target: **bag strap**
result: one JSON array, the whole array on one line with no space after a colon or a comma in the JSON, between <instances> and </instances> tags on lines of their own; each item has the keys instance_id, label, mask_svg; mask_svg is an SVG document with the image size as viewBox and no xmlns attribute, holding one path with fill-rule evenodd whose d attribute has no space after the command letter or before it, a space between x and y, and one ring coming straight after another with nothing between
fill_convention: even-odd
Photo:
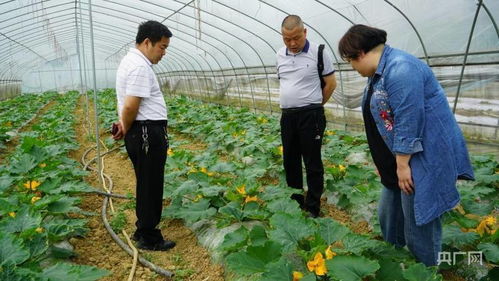
<instances>
[{"instance_id":1,"label":"bag strap","mask_svg":"<svg viewBox=\"0 0 499 281\"><path fill-rule=\"evenodd\" d=\"M320 44L318 48L318 60L317 64L318 72L321 84L321 88L324 88L325 84L324 79L322 76L322 73L324 69L323 52L325 46L324 44Z\"/></svg>"}]
</instances>

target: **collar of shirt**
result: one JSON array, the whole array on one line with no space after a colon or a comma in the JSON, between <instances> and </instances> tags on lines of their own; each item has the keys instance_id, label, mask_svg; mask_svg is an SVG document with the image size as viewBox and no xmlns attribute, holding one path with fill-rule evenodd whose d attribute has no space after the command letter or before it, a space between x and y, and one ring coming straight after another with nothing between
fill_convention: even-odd
<instances>
[{"instance_id":1,"label":"collar of shirt","mask_svg":"<svg viewBox=\"0 0 499 281\"><path fill-rule=\"evenodd\" d=\"M391 53L392 48L387 44L385 44L378 66L376 70L375 75L379 75L381 76L383 72L386 65L388 55Z\"/></svg>"},{"instance_id":2,"label":"collar of shirt","mask_svg":"<svg viewBox=\"0 0 499 281\"><path fill-rule=\"evenodd\" d=\"M145 60L149 66L152 66L152 64L148 58L139 50L136 48L130 48L130 52L136 55L137 55Z\"/></svg>"},{"instance_id":3,"label":"collar of shirt","mask_svg":"<svg viewBox=\"0 0 499 281\"><path fill-rule=\"evenodd\" d=\"M286 56L293 55L297 55L301 53L308 53L309 47L310 47L310 43L309 42L307 38L306 43L303 49L299 52L295 54L294 53L290 53L288 52L288 48L286 48Z\"/></svg>"}]
</instances>

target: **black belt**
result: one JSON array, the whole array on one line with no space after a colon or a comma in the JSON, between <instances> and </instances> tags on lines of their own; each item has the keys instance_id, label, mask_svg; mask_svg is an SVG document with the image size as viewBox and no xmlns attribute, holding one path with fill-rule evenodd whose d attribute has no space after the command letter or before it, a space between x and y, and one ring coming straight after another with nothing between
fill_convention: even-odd
<instances>
[{"instance_id":1,"label":"black belt","mask_svg":"<svg viewBox=\"0 0 499 281\"><path fill-rule=\"evenodd\" d=\"M294 113L309 110L323 108L323 105L321 104L312 104L305 106L301 107L285 108L283 108L281 109L283 113Z\"/></svg>"},{"instance_id":2,"label":"black belt","mask_svg":"<svg viewBox=\"0 0 499 281\"><path fill-rule=\"evenodd\" d=\"M139 125L154 125L167 126L167 120L136 120L133 122Z\"/></svg>"}]
</instances>

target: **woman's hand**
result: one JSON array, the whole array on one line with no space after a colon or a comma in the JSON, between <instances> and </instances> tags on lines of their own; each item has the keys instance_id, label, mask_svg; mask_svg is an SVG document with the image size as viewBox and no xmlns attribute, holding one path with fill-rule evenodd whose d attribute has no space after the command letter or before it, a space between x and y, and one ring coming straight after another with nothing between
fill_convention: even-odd
<instances>
[{"instance_id":1,"label":"woman's hand","mask_svg":"<svg viewBox=\"0 0 499 281\"><path fill-rule=\"evenodd\" d=\"M414 191L414 187L412 179L412 174L409 162L411 155L406 155L398 154L396 155L397 169L398 183L399 187L405 194L409 195L413 193Z\"/></svg>"}]
</instances>

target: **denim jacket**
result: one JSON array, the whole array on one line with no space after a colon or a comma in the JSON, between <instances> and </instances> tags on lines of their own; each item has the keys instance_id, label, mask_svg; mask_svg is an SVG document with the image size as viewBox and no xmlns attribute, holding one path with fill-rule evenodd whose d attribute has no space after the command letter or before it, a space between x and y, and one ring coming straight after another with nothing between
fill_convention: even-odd
<instances>
[{"instance_id":1,"label":"denim jacket","mask_svg":"<svg viewBox=\"0 0 499 281\"><path fill-rule=\"evenodd\" d=\"M475 179L463 135L448 104L446 96L443 89L428 66L417 58L403 51L385 45L382 55L375 73L368 81L368 85L365 90L362 105L364 104L368 89L372 86L373 91L370 103L370 109L377 126L378 131L393 154L411 154L410 164L415 191L414 206L416 225L426 224L456 206L459 201L459 194L456 187L456 179Z\"/></svg>"}]
</instances>

